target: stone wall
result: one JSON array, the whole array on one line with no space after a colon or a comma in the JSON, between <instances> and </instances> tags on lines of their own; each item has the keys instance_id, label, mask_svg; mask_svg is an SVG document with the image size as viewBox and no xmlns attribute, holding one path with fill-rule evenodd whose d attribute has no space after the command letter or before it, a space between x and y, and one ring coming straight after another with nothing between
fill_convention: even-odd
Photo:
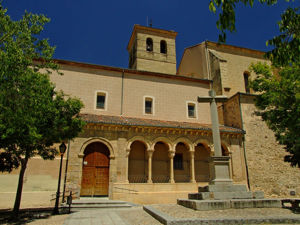
<instances>
[{"instance_id":1,"label":"stone wall","mask_svg":"<svg viewBox=\"0 0 300 225\"><path fill-rule=\"evenodd\" d=\"M242 125L241 115L239 97L239 93L231 98L223 104L223 120L224 124L228 126L242 129L243 128Z\"/></svg>"},{"instance_id":2,"label":"stone wall","mask_svg":"<svg viewBox=\"0 0 300 225\"><path fill-rule=\"evenodd\" d=\"M251 189L254 190L260 190L264 191L266 197L290 197L290 190L296 190L296 197L300 197L300 169L298 168L291 167L289 163L284 162L284 157L286 153L283 147L277 143L273 132L269 129L264 121L262 121L261 117L255 115L256 108L254 104L254 96L241 95L241 106L243 118L243 125L246 132L245 141L246 152L248 164Z\"/></svg>"}]
</instances>

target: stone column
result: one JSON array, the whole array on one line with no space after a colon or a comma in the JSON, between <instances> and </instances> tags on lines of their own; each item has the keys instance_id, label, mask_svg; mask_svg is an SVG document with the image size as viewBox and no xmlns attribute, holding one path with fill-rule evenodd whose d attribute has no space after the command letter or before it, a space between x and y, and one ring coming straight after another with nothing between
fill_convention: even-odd
<instances>
[{"instance_id":1,"label":"stone column","mask_svg":"<svg viewBox=\"0 0 300 225\"><path fill-rule=\"evenodd\" d=\"M230 161L229 165L230 163L230 178L233 179L233 167L232 156L232 152L229 152L229 156L230 158L229 163Z\"/></svg>"},{"instance_id":2,"label":"stone column","mask_svg":"<svg viewBox=\"0 0 300 225\"><path fill-rule=\"evenodd\" d=\"M220 137L219 125L218 114L217 105L215 99L216 95L214 91L210 89L209 94L212 97L211 100L210 106L211 110L212 131L213 136L214 152L214 156L222 156L221 144Z\"/></svg>"},{"instance_id":3,"label":"stone column","mask_svg":"<svg viewBox=\"0 0 300 225\"><path fill-rule=\"evenodd\" d=\"M195 183L196 182L195 177L195 172L194 157L194 153L195 153L194 151L190 151L190 181L191 183Z\"/></svg>"},{"instance_id":4,"label":"stone column","mask_svg":"<svg viewBox=\"0 0 300 225\"><path fill-rule=\"evenodd\" d=\"M129 178L128 180L129 171L128 173L129 169L129 161L130 149L126 149L126 157L125 162L126 160L125 165L126 165L125 172L125 183L129 183Z\"/></svg>"},{"instance_id":5,"label":"stone column","mask_svg":"<svg viewBox=\"0 0 300 225\"><path fill-rule=\"evenodd\" d=\"M168 154L170 161L170 178L169 183L175 183L174 179L174 175L173 160L175 155L175 151L169 151L169 154Z\"/></svg>"},{"instance_id":6,"label":"stone column","mask_svg":"<svg viewBox=\"0 0 300 225\"><path fill-rule=\"evenodd\" d=\"M152 157L154 150L147 150L148 160L148 178L147 183L152 183Z\"/></svg>"}]
</instances>

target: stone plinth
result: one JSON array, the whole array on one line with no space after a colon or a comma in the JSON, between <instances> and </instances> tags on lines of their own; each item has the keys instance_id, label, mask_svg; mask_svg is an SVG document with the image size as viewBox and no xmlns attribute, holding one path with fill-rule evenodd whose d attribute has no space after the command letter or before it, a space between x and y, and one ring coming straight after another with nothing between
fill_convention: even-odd
<instances>
[{"instance_id":1,"label":"stone plinth","mask_svg":"<svg viewBox=\"0 0 300 225\"><path fill-rule=\"evenodd\" d=\"M228 200L197 200L178 199L177 204L196 210L204 211L207 210L220 210L234 208L234 209L251 208L281 208L281 200L279 199L250 199Z\"/></svg>"},{"instance_id":2,"label":"stone plinth","mask_svg":"<svg viewBox=\"0 0 300 225\"><path fill-rule=\"evenodd\" d=\"M228 156L212 156L210 159L210 170L211 170L213 175L211 180L210 183L210 184L214 184L219 185L219 184L223 185L224 184L228 184L228 185L232 184L232 179L230 179L230 168L229 163L230 157Z\"/></svg>"},{"instance_id":3,"label":"stone plinth","mask_svg":"<svg viewBox=\"0 0 300 225\"><path fill-rule=\"evenodd\" d=\"M189 199L200 200L219 200L238 199L263 199L264 197L263 192L254 192L248 191L246 186L245 185L223 184L210 184L210 185L198 188L198 193L193 193L189 194Z\"/></svg>"}]
</instances>

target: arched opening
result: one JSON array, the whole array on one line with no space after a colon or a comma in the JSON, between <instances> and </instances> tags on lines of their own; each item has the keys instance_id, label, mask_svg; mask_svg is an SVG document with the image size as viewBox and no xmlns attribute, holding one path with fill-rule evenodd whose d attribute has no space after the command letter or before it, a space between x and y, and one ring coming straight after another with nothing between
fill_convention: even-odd
<instances>
[{"instance_id":1,"label":"arched opening","mask_svg":"<svg viewBox=\"0 0 300 225\"><path fill-rule=\"evenodd\" d=\"M165 40L161 40L160 45L160 53L166 54L167 52L167 44Z\"/></svg>"},{"instance_id":2,"label":"arched opening","mask_svg":"<svg viewBox=\"0 0 300 225\"><path fill-rule=\"evenodd\" d=\"M244 75L244 81L245 91L246 93L250 93L249 80L249 78L250 74L248 72L244 72L243 77Z\"/></svg>"},{"instance_id":3,"label":"arched opening","mask_svg":"<svg viewBox=\"0 0 300 225\"><path fill-rule=\"evenodd\" d=\"M110 158L109 160L110 153L108 147L104 144L100 142L93 142L86 147L84 151L83 163L82 168L82 176L81 191L80 196L108 196L109 180L109 166Z\"/></svg>"},{"instance_id":4,"label":"arched opening","mask_svg":"<svg viewBox=\"0 0 300 225\"><path fill-rule=\"evenodd\" d=\"M167 145L165 143L161 142L157 142L154 147L154 152L152 158L152 179L153 183L165 183L169 182L170 174L170 166L168 154L169 149Z\"/></svg>"},{"instance_id":5,"label":"arched opening","mask_svg":"<svg viewBox=\"0 0 300 225\"><path fill-rule=\"evenodd\" d=\"M130 149L129 159L128 165L128 179L130 183L146 183L147 181L148 174L147 170L148 166L147 155L147 151L146 147L144 143L140 141L135 141L131 144Z\"/></svg>"},{"instance_id":6,"label":"arched opening","mask_svg":"<svg viewBox=\"0 0 300 225\"><path fill-rule=\"evenodd\" d=\"M190 180L190 159L189 150L187 146L184 143L180 142L176 145L176 148L173 165L174 169L174 178L175 182L189 182Z\"/></svg>"},{"instance_id":7,"label":"arched opening","mask_svg":"<svg viewBox=\"0 0 300 225\"><path fill-rule=\"evenodd\" d=\"M201 143L199 143L195 148L195 176L196 182L208 182L209 180L210 175L209 166L210 150Z\"/></svg>"},{"instance_id":8,"label":"arched opening","mask_svg":"<svg viewBox=\"0 0 300 225\"><path fill-rule=\"evenodd\" d=\"M146 50L150 52L154 51L153 50L153 40L151 38L147 38L146 41Z\"/></svg>"}]
</instances>

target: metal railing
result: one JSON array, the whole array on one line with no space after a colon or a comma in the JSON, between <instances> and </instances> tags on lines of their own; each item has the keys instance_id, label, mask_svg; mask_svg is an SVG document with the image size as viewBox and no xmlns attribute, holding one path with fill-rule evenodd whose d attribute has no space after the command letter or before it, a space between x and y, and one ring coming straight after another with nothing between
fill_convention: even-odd
<instances>
[{"instance_id":1,"label":"metal railing","mask_svg":"<svg viewBox=\"0 0 300 225\"><path fill-rule=\"evenodd\" d=\"M129 183L147 183L148 176L146 175L129 175L128 177Z\"/></svg>"}]
</instances>

